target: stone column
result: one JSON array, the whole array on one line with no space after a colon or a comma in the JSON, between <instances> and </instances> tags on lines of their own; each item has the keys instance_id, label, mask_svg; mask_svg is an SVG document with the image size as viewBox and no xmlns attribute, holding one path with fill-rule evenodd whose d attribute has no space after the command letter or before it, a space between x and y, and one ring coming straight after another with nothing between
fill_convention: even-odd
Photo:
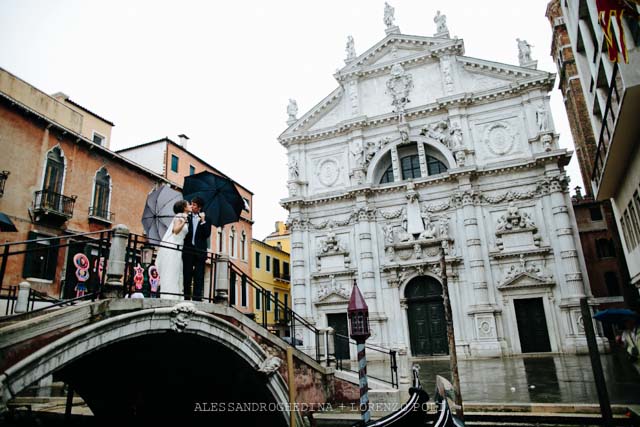
<instances>
[{"instance_id":1,"label":"stone column","mask_svg":"<svg viewBox=\"0 0 640 427\"><path fill-rule=\"evenodd\" d=\"M391 153L392 166L394 178L394 182L399 182L402 180L401 173L401 167L398 153L397 146L393 146L390 151Z\"/></svg>"},{"instance_id":2,"label":"stone column","mask_svg":"<svg viewBox=\"0 0 640 427\"><path fill-rule=\"evenodd\" d=\"M102 294L102 298L117 298L122 296L124 284L122 282L126 265L126 250L129 234L129 229L124 224L118 224L114 229L110 249L107 270L107 276L105 285Z\"/></svg>"},{"instance_id":3,"label":"stone column","mask_svg":"<svg viewBox=\"0 0 640 427\"><path fill-rule=\"evenodd\" d=\"M549 180L549 188L551 207L555 229L555 236L558 241L566 285L566 297L573 299L578 299L585 296L581 270L573 233L574 232L569 214L563 187L567 178L561 175L554 177Z\"/></svg>"},{"instance_id":4,"label":"stone column","mask_svg":"<svg viewBox=\"0 0 640 427\"><path fill-rule=\"evenodd\" d=\"M219 254L216 260L216 269L215 298L215 302L217 303L228 304L228 299L230 282L229 275L229 259L228 255L224 254Z\"/></svg>"},{"instance_id":5,"label":"stone column","mask_svg":"<svg viewBox=\"0 0 640 427\"><path fill-rule=\"evenodd\" d=\"M464 228L464 239L463 243L467 248L467 258L465 262L473 289L473 297L474 303L466 313L473 316L473 327L474 332L470 346L471 356L488 357L501 356L502 352L501 346L498 341L495 317L496 307L490 302L485 267L482 250L482 241L478 225L478 217L475 204L476 194L471 188L469 177L461 177L461 190L456 196L458 204L462 209ZM458 339L463 328L458 328ZM450 296L458 293L450 291ZM456 305L456 301L452 301L452 305Z\"/></svg>"},{"instance_id":6,"label":"stone column","mask_svg":"<svg viewBox=\"0 0 640 427\"><path fill-rule=\"evenodd\" d=\"M19 288L14 313L23 313L28 311L29 299L30 291L31 287L30 282L24 281L19 284Z\"/></svg>"}]
</instances>

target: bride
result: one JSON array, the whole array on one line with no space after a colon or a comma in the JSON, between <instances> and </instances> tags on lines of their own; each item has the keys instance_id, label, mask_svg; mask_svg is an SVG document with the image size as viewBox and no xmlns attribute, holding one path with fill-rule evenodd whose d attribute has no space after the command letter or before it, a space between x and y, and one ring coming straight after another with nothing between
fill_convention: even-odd
<instances>
[{"instance_id":1,"label":"bride","mask_svg":"<svg viewBox=\"0 0 640 427\"><path fill-rule=\"evenodd\" d=\"M162 239L161 246L156 257L156 265L159 272L160 280L160 284L161 298L165 299L182 300L181 296L172 294L182 294L181 283L180 276L182 272L182 253L181 248L188 230L187 221L188 215L191 211L191 205L185 200L180 200L174 204L173 211L176 214Z\"/></svg>"}]
</instances>

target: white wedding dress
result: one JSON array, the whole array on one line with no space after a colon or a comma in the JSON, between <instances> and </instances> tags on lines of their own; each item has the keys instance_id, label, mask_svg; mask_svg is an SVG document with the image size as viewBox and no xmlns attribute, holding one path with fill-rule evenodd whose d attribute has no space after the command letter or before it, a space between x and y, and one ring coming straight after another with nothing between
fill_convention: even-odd
<instances>
[{"instance_id":1,"label":"white wedding dress","mask_svg":"<svg viewBox=\"0 0 640 427\"><path fill-rule=\"evenodd\" d=\"M156 258L156 264L160 278L160 283L161 299L183 300L182 296L163 294L166 292L174 294L183 294L182 277L183 264L182 261L182 253L181 249L177 249L178 246L182 247L185 237L188 232L188 224L184 225L178 234L173 234L174 223L179 216L175 216L162 239L162 245L167 247L161 247L158 251ZM174 246L176 249L169 249Z\"/></svg>"}]
</instances>

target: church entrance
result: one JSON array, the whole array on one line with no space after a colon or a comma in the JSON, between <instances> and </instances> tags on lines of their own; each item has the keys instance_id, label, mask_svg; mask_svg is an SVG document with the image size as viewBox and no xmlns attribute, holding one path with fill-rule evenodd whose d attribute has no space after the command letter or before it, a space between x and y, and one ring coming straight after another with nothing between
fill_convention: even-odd
<instances>
[{"instance_id":1,"label":"church entrance","mask_svg":"<svg viewBox=\"0 0 640 427\"><path fill-rule=\"evenodd\" d=\"M537 352L550 352L551 350L546 320L542 298L531 298L529 299L515 299L514 303L519 334L522 353Z\"/></svg>"},{"instance_id":2,"label":"church entrance","mask_svg":"<svg viewBox=\"0 0 640 427\"><path fill-rule=\"evenodd\" d=\"M417 356L444 355L448 353L448 344L441 285L436 279L426 276L413 278L404 291L408 306L408 318L412 355Z\"/></svg>"},{"instance_id":3,"label":"church entrance","mask_svg":"<svg viewBox=\"0 0 640 427\"><path fill-rule=\"evenodd\" d=\"M328 326L334 329L335 333L334 344L335 342L335 355L336 359L350 359L349 344L349 335L347 314L337 313L335 314L327 314L327 320Z\"/></svg>"}]
</instances>

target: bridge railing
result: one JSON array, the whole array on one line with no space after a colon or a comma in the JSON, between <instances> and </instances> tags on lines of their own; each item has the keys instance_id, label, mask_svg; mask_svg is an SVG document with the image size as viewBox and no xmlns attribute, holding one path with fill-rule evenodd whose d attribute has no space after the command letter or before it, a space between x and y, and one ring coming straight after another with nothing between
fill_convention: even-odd
<instances>
[{"instance_id":1,"label":"bridge railing","mask_svg":"<svg viewBox=\"0 0 640 427\"><path fill-rule=\"evenodd\" d=\"M142 287L145 297L159 298L170 295L170 296L185 297L184 292L178 293L167 292L162 290L162 277L160 276L158 292L154 290L155 286L151 283L150 276L151 267L156 265L155 260L157 253L160 248L165 248L176 252L176 256L181 256L184 246L171 244L153 239L150 239L146 236L130 233L127 242L125 260L125 272L123 280L123 296L130 293L130 288L142 279ZM215 302L216 271L218 255L210 251L206 251L205 270L205 295L203 295L203 300L211 303ZM142 268L143 277L136 276L136 267ZM208 280L206 276L209 272Z\"/></svg>"},{"instance_id":2,"label":"bridge railing","mask_svg":"<svg viewBox=\"0 0 640 427\"><path fill-rule=\"evenodd\" d=\"M383 355L383 362L382 371L384 371L384 364L388 363L388 368L389 376L384 378L378 374L374 375L371 374L372 371L371 366L376 366L369 362L369 366L367 376L372 378L392 385L392 387L397 388L399 384L398 379L397 351L373 344L365 344L366 351L371 353L372 352L379 355ZM352 369L352 363L350 359L343 359L334 355L336 363L336 369L358 373L358 369ZM334 338L335 343L333 347L335 349L339 348L339 343L356 346L357 345L356 341L347 336L335 333Z\"/></svg>"},{"instance_id":3,"label":"bridge railing","mask_svg":"<svg viewBox=\"0 0 640 427\"><path fill-rule=\"evenodd\" d=\"M0 244L0 299L4 300L5 306L4 315L9 316L15 312L18 295L18 284L4 285L10 260L14 263L13 270L17 269L21 259L25 264L30 262L44 270L38 272L44 274L53 282L60 281L60 295L64 297L67 282L66 277L62 277L58 270L58 252L62 247L80 254L89 245L97 250L98 257L93 267L87 256L81 262L88 264L82 265L83 275L76 275L78 284L75 295L70 298L57 298L34 289L29 290L27 310L32 311L36 310L36 303L48 303L44 308L72 304L80 299L99 298L105 283L106 273L112 230L101 230L95 232L61 235ZM23 274L28 279L30 271L24 267ZM44 259L52 254L51 259ZM91 276L94 280L88 280Z\"/></svg>"},{"instance_id":4,"label":"bridge railing","mask_svg":"<svg viewBox=\"0 0 640 427\"><path fill-rule=\"evenodd\" d=\"M238 278L240 279L240 289L252 289L257 298L260 298L260 308L255 310L260 310L261 315L259 323L265 328L269 327L268 317L269 307L273 307L275 317L284 325L288 332L288 336L283 337L288 344L295 347L305 344L296 337L296 328L302 328L308 330L313 338L315 345L315 360L320 362L320 343L321 331L278 299L273 292L265 288L250 277L237 266L233 263L229 262L230 289L228 305L231 307L237 306L235 290ZM250 311L254 311L252 306Z\"/></svg>"}]
</instances>

